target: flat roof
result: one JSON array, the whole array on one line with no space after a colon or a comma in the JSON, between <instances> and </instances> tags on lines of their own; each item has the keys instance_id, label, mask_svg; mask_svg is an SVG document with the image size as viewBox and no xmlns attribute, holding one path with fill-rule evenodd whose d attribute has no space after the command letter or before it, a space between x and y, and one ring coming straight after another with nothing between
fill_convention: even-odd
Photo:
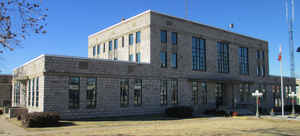
<instances>
[{"instance_id":1,"label":"flat roof","mask_svg":"<svg viewBox=\"0 0 300 136\"><path fill-rule=\"evenodd\" d=\"M146 10L148 11L145 11L135 16L129 18L125 20L111 26L99 31L88 36L88 38L94 37L95 36L103 32L107 31L116 27L120 25L136 18L143 15L148 13L151 12L149 13L154 13L159 15L168 17L179 20L184 21L190 23L191 23L205 27L206 27L220 31L221 31L235 35L250 39L254 40L263 41L261 42L266 42L268 41L264 40L248 36L226 30L219 28L203 24L200 23L195 21L189 20L182 18L169 15L165 14L155 11L151 10Z\"/></svg>"}]
</instances>

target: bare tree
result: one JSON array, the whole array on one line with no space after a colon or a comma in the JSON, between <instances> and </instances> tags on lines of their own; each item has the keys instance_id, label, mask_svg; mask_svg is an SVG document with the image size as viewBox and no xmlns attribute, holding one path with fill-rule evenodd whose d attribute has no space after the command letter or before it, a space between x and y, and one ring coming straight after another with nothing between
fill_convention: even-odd
<instances>
[{"instance_id":1,"label":"bare tree","mask_svg":"<svg viewBox=\"0 0 300 136\"><path fill-rule=\"evenodd\" d=\"M0 0L0 54L3 53L8 50L13 51L16 46L20 46L21 41L26 39L29 36L33 34L44 34L46 33L45 26L47 26L46 20L47 16L47 13L48 9L41 6L42 0Z\"/></svg>"}]
</instances>

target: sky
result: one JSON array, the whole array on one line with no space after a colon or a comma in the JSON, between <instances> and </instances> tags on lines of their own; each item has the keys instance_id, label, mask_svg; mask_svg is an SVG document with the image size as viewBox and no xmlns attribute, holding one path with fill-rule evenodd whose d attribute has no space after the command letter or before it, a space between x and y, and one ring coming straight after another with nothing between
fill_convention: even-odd
<instances>
[{"instance_id":1,"label":"sky","mask_svg":"<svg viewBox=\"0 0 300 136\"><path fill-rule=\"evenodd\" d=\"M46 35L34 35L22 42L22 46L17 48L12 52L6 52L0 55L0 74L11 74L14 68L18 67L30 60L42 54L49 54L88 57L87 49L88 45L88 36L103 29L119 22L123 18L129 18L149 9L155 11L182 18L185 18L185 0L93 0L43 0L43 5L49 9L48 14L48 27L46 28L48 32ZM285 77L290 75L288 48L288 28L285 15L284 0L188 0L188 15L186 19L224 29L229 30L228 25L232 23L235 25L234 29L230 29L230 31L265 40L269 42L269 66L271 75L280 75L279 63L277 60L280 44L283 44L283 69ZM294 41L296 47L300 47L300 32L296 31L300 28L300 3L296 1L295 6ZM296 74L300 77L300 53L295 53L295 58Z\"/></svg>"}]
</instances>

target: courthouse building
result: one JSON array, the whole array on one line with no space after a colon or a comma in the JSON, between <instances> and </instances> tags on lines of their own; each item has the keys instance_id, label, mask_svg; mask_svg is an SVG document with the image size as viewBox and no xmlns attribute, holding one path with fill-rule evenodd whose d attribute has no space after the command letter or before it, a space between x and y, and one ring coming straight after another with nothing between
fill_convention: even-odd
<instances>
[{"instance_id":1,"label":"courthouse building","mask_svg":"<svg viewBox=\"0 0 300 136\"><path fill-rule=\"evenodd\" d=\"M250 94L257 89L264 94L261 100L261 106L268 110L275 106L280 106L280 78L269 75L269 46L267 41L262 40L242 35L206 25L148 10L91 35L88 38L88 58L53 55L42 55L15 69L13 73L13 106L27 107L30 112L43 112L54 111L59 113L64 118L85 118L107 116L119 116L163 113L166 108L178 105L184 105L193 107L196 114L201 114L206 110L213 109L240 110L245 109L251 111L255 108L255 98ZM285 95L295 89L295 79L284 77ZM286 103L290 102L286 98Z\"/></svg>"}]
</instances>

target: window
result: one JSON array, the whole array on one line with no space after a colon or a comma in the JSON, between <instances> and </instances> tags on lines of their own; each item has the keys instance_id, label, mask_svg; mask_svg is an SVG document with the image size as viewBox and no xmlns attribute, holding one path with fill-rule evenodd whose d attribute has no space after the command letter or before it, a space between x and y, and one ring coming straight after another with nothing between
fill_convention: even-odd
<instances>
[{"instance_id":1,"label":"window","mask_svg":"<svg viewBox=\"0 0 300 136\"><path fill-rule=\"evenodd\" d=\"M109 51L113 50L112 49L112 41L109 41Z\"/></svg>"},{"instance_id":2,"label":"window","mask_svg":"<svg viewBox=\"0 0 300 136\"><path fill-rule=\"evenodd\" d=\"M160 56L161 68L166 68L167 66L167 52L160 52Z\"/></svg>"},{"instance_id":3,"label":"window","mask_svg":"<svg viewBox=\"0 0 300 136\"><path fill-rule=\"evenodd\" d=\"M171 60L171 64L172 68L177 68L177 53L173 53L172 56Z\"/></svg>"},{"instance_id":4,"label":"window","mask_svg":"<svg viewBox=\"0 0 300 136\"><path fill-rule=\"evenodd\" d=\"M206 82L194 81L192 83L192 99L194 104L199 104L200 101L201 103L202 104L207 104L207 86ZM199 101L199 97L200 95L200 99Z\"/></svg>"},{"instance_id":5,"label":"window","mask_svg":"<svg viewBox=\"0 0 300 136\"><path fill-rule=\"evenodd\" d=\"M30 106L31 104L31 81L29 78L28 83L28 92L27 105Z\"/></svg>"},{"instance_id":6,"label":"window","mask_svg":"<svg viewBox=\"0 0 300 136\"><path fill-rule=\"evenodd\" d=\"M262 51L262 58L263 62L265 58L265 53L266 52Z\"/></svg>"},{"instance_id":7,"label":"window","mask_svg":"<svg viewBox=\"0 0 300 136\"><path fill-rule=\"evenodd\" d=\"M229 48L228 43L220 42L218 42L217 45L217 60L218 68L218 72L223 73L228 73L229 71Z\"/></svg>"},{"instance_id":8,"label":"window","mask_svg":"<svg viewBox=\"0 0 300 136\"><path fill-rule=\"evenodd\" d=\"M167 105L167 80L161 80L160 83L160 104L163 105Z\"/></svg>"},{"instance_id":9,"label":"window","mask_svg":"<svg viewBox=\"0 0 300 136\"><path fill-rule=\"evenodd\" d=\"M35 102L34 96L35 98L35 91L34 93L35 89L35 80L33 77L32 82L32 93L31 102L31 106L34 106Z\"/></svg>"},{"instance_id":10,"label":"window","mask_svg":"<svg viewBox=\"0 0 300 136\"><path fill-rule=\"evenodd\" d=\"M123 48L125 43L124 42L124 35L122 38L122 48Z\"/></svg>"},{"instance_id":11,"label":"window","mask_svg":"<svg viewBox=\"0 0 300 136\"><path fill-rule=\"evenodd\" d=\"M15 95L14 100L16 105L20 104L20 82L16 82L15 84L14 91L15 89L14 94L15 92L14 97Z\"/></svg>"},{"instance_id":12,"label":"window","mask_svg":"<svg viewBox=\"0 0 300 136\"><path fill-rule=\"evenodd\" d=\"M240 74L244 74L247 75L249 74L249 70L248 55L248 48L239 48L239 58L240 62L239 60L240 66Z\"/></svg>"},{"instance_id":13,"label":"window","mask_svg":"<svg viewBox=\"0 0 300 136\"><path fill-rule=\"evenodd\" d=\"M172 42L173 45L177 45L177 32L172 32L171 36Z\"/></svg>"},{"instance_id":14,"label":"window","mask_svg":"<svg viewBox=\"0 0 300 136\"><path fill-rule=\"evenodd\" d=\"M118 39L115 39L114 42L114 49L117 49L118 47Z\"/></svg>"},{"instance_id":15,"label":"window","mask_svg":"<svg viewBox=\"0 0 300 136\"><path fill-rule=\"evenodd\" d=\"M136 43L140 43L141 39L141 32L139 31L140 32L136 32Z\"/></svg>"},{"instance_id":16,"label":"window","mask_svg":"<svg viewBox=\"0 0 300 136\"><path fill-rule=\"evenodd\" d=\"M105 43L103 43L103 54L105 51Z\"/></svg>"},{"instance_id":17,"label":"window","mask_svg":"<svg viewBox=\"0 0 300 136\"><path fill-rule=\"evenodd\" d=\"M96 46L93 46L93 56L97 55L96 54Z\"/></svg>"},{"instance_id":18,"label":"window","mask_svg":"<svg viewBox=\"0 0 300 136\"><path fill-rule=\"evenodd\" d=\"M80 106L80 78L78 77L70 77L69 80L69 109L78 109Z\"/></svg>"},{"instance_id":19,"label":"window","mask_svg":"<svg viewBox=\"0 0 300 136\"><path fill-rule=\"evenodd\" d=\"M39 77L37 77L36 80L36 107L40 106L39 105Z\"/></svg>"},{"instance_id":20,"label":"window","mask_svg":"<svg viewBox=\"0 0 300 136\"><path fill-rule=\"evenodd\" d=\"M129 56L129 61L133 62L133 55L131 53Z\"/></svg>"},{"instance_id":21,"label":"window","mask_svg":"<svg viewBox=\"0 0 300 136\"><path fill-rule=\"evenodd\" d=\"M256 70L256 75L259 76L261 75L261 69L258 63Z\"/></svg>"},{"instance_id":22,"label":"window","mask_svg":"<svg viewBox=\"0 0 300 136\"><path fill-rule=\"evenodd\" d=\"M193 37L192 40L192 69L194 70L205 71L206 69L206 53L205 40L199 38Z\"/></svg>"},{"instance_id":23,"label":"window","mask_svg":"<svg viewBox=\"0 0 300 136\"><path fill-rule=\"evenodd\" d=\"M128 106L129 102L129 80L127 79L122 79L120 82L120 103L121 107L125 107Z\"/></svg>"},{"instance_id":24,"label":"window","mask_svg":"<svg viewBox=\"0 0 300 136\"><path fill-rule=\"evenodd\" d=\"M139 63L140 63L141 59L141 53L136 53L136 62Z\"/></svg>"},{"instance_id":25,"label":"window","mask_svg":"<svg viewBox=\"0 0 300 136\"><path fill-rule=\"evenodd\" d=\"M161 39L161 43L167 43L167 31L163 30L161 30L160 35Z\"/></svg>"},{"instance_id":26,"label":"window","mask_svg":"<svg viewBox=\"0 0 300 136\"><path fill-rule=\"evenodd\" d=\"M97 45L97 55L101 54L100 53L100 45Z\"/></svg>"},{"instance_id":27,"label":"window","mask_svg":"<svg viewBox=\"0 0 300 136\"><path fill-rule=\"evenodd\" d=\"M133 34L129 34L129 45L133 45Z\"/></svg>"},{"instance_id":28,"label":"window","mask_svg":"<svg viewBox=\"0 0 300 136\"><path fill-rule=\"evenodd\" d=\"M243 102L241 103L249 101L251 97L252 96L250 91L249 84L240 84L240 102Z\"/></svg>"},{"instance_id":29,"label":"window","mask_svg":"<svg viewBox=\"0 0 300 136\"><path fill-rule=\"evenodd\" d=\"M216 108L217 108L223 105L224 104L223 99L225 87L224 88L224 83L217 83L216 86Z\"/></svg>"},{"instance_id":30,"label":"window","mask_svg":"<svg viewBox=\"0 0 300 136\"><path fill-rule=\"evenodd\" d=\"M172 91L171 102L173 104L178 104L178 81L176 80L171 80L171 93Z\"/></svg>"},{"instance_id":31,"label":"window","mask_svg":"<svg viewBox=\"0 0 300 136\"><path fill-rule=\"evenodd\" d=\"M97 79L95 78L88 78L87 81L87 108L96 108L97 96Z\"/></svg>"},{"instance_id":32,"label":"window","mask_svg":"<svg viewBox=\"0 0 300 136\"><path fill-rule=\"evenodd\" d=\"M256 59L260 59L260 51L258 49L256 52Z\"/></svg>"},{"instance_id":33,"label":"window","mask_svg":"<svg viewBox=\"0 0 300 136\"><path fill-rule=\"evenodd\" d=\"M135 80L134 95L134 104L137 105L141 105L142 103L142 80Z\"/></svg>"},{"instance_id":34,"label":"window","mask_svg":"<svg viewBox=\"0 0 300 136\"><path fill-rule=\"evenodd\" d=\"M264 78L265 74L265 67L263 63L261 66L261 76L263 76Z\"/></svg>"}]
</instances>

